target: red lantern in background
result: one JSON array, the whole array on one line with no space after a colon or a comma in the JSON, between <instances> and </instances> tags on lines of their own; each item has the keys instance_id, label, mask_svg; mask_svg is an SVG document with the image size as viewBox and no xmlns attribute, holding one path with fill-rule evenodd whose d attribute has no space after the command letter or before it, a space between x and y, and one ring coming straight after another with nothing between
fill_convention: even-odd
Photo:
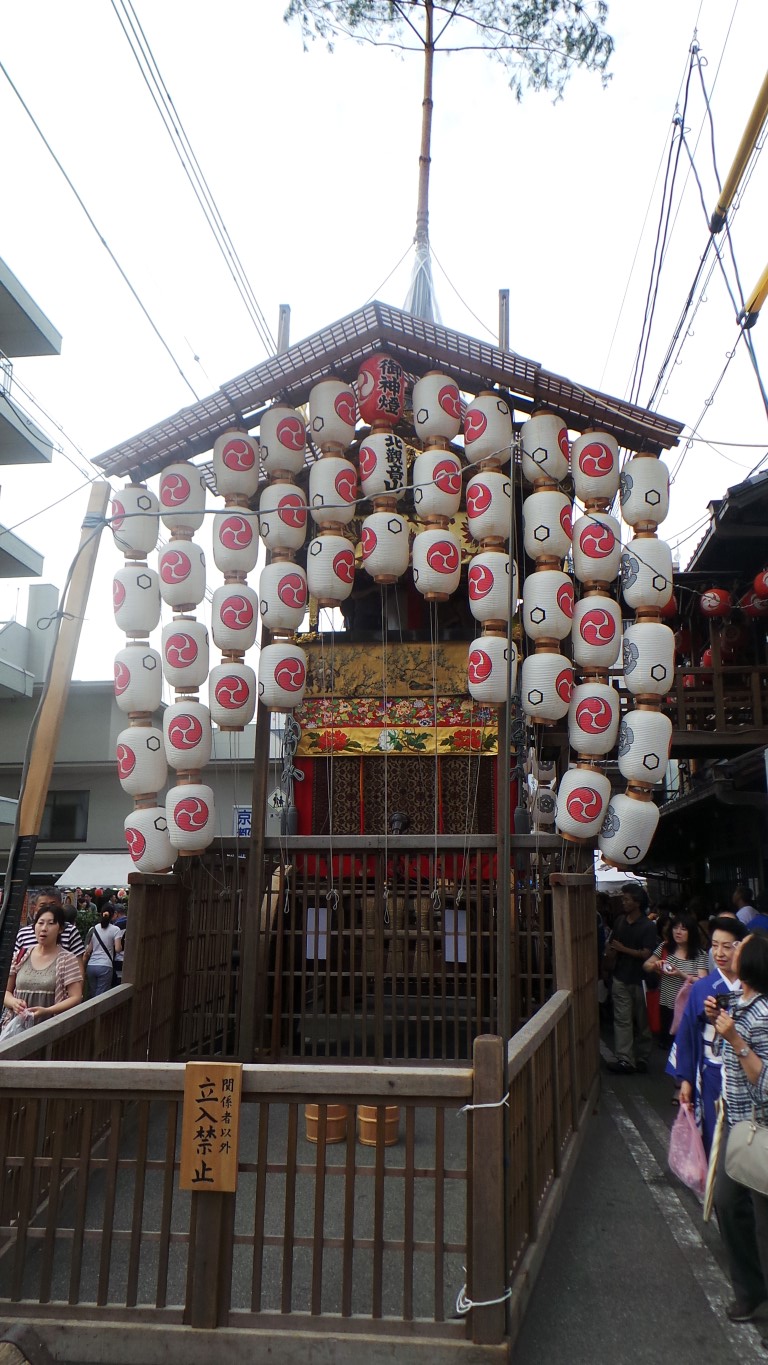
<instances>
[{"instance_id":1,"label":"red lantern in background","mask_svg":"<svg viewBox=\"0 0 768 1365\"><path fill-rule=\"evenodd\" d=\"M692 636L689 627L681 627L676 631L674 639L675 649L677 657L689 656L692 651Z\"/></svg>"},{"instance_id":2,"label":"red lantern in background","mask_svg":"<svg viewBox=\"0 0 768 1365\"><path fill-rule=\"evenodd\" d=\"M753 589L756 596L761 599L768 599L768 567L760 571L755 577L753 583Z\"/></svg>"},{"instance_id":3,"label":"red lantern in background","mask_svg":"<svg viewBox=\"0 0 768 1365\"><path fill-rule=\"evenodd\" d=\"M762 596L753 589L749 589L738 601L738 607L742 614L751 619L768 616L768 596Z\"/></svg>"},{"instance_id":4,"label":"red lantern in background","mask_svg":"<svg viewBox=\"0 0 768 1365\"><path fill-rule=\"evenodd\" d=\"M706 648L702 653L699 666L706 669L712 669L713 665L713 654L711 648Z\"/></svg>"},{"instance_id":5,"label":"red lantern in background","mask_svg":"<svg viewBox=\"0 0 768 1365\"><path fill-rule=\"evenodd\" d=\"M727 590L720 588L712 588L701 594L699 605L702 616L710 618L721 618L727 616L731 609L731 597Z\"/></svg>"},{"instance_id":6,"label":"red lantern in background","mask_svg":"<svg viewBox=\"0 0 768 1365\"><path fill-rule=\"evenodd\" d=\"M678 604L674 594L673 594L665 605L661 607L659 613L662 619L668 619L677 617L678 613Z\"/></svg>"},{"instance_id":7,"label":"red lantern in background","mask_svg":"<svg viewBox=\"0 0 768 1365\"><path fill-rule=\"evenodd\" d=\"M736 624L729 624L724 626L720 632L720 642L721 656L725 662L733 660L737 654L748 646L750 637L748 631L744 626Z\"/></svg>"},{"instance_id":8,"label":"red lantern in background","mask_svg":"<svg viewBox=\"0 0 768 1365\"><path fill-rule=\"evenodd\" d=\"M693 690L699 685L699 681L698 677L692 674L687 674L683 676L682 683L684 690Z\"/></svg>"}]
</instances>

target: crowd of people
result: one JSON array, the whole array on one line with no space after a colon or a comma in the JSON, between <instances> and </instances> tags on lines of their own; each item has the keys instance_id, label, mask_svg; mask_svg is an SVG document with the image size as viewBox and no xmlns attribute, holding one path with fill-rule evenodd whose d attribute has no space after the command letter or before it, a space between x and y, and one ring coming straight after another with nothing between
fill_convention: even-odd
<instances>
[{"instance_id":1,"label":"crowd of people","mask_svg":"<svg viewBox=\"0 0 768 1365\"><path fill-rule=\"evenodd\" d=\"M714 1177L714 1206L726 1254L734 1298L725 1310L731 1322L749 1322L768 1297L768 1169L755 1175L732 1162L737 1126L747 1123L756 1129L768 1129L768 915L755 905L750 887L736 886L730 907L708 917L690 901L684 912L663 907L651 911L644 887L630 882L622 893L620 909L603 900L600 912L603 930L602 975L612 1008L615 1060L607 1065L615 1075L646 1073L655 1033L659 1045L669 1052L666 1069L676 1084L675 1102L692 1109ZM652 998L656 990L660 999L655 1024Z\"/></svg>"},{"instance_id":2,"label":"crowd of people","mask_svg":"<svg viewBox=\"0 0 768 1365\"><path fill-rule=\"evenodd\" d=\"M63 893L53 886L33 889L28 893L22 924L17 935L0 1021L0 1039L10 1037L21 1029L57 1015L79 1004L83 999L97 996L119 984L122 976L127 920L127 897L103 892L93 898L90 892Z\"/></svg>"}]
</instances>

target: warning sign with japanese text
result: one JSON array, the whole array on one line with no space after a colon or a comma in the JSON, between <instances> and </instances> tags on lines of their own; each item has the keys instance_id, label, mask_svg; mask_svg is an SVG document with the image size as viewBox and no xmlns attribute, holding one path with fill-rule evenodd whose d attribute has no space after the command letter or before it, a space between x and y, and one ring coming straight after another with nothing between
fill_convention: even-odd
<instances>
[{"instance_id":1,"label":"warning sign with japanese text","mask_svg":"<svg viewBox=\"0 0 768 1365\"><path fill-rule=\"evenodd\" d=\"M242 1066L238 1064L190 1062L185 1068L180 1169L180 1189L219 1192L233 1192L237 1189L239 1121L242 1079Z\"/></svg>"}]
</instances>

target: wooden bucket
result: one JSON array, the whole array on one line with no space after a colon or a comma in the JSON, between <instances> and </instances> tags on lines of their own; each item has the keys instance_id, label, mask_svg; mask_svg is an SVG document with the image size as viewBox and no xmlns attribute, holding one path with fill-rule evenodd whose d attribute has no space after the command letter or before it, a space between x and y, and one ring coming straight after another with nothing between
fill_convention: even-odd
<instances>
[{"instance_id":1,"label":"wooden bucket","mask_svg":"<svg viewBox=\"0 0 768 1365\"><path fill-rule=\"evenodd\" d=\"M330 1104L326 1106L327 1111L326 1130L326 1145L346 1141L349 1112L348 1106ZM316 1104L306 1104L305 1109L306 1140L313 1143L318 1143L320 1106Z\"/></svg>"},{"instance_id":2,"label":"wooden bucket","mask_svg":"<svg viewBox=\"0 0 768 1365\"><path fill-rule=\"evenodd\" d=\"M358 1139L361 1145L370 1146L376 1146L379 1111L376 1106L366 1106L360 1105L357 1110ZM399 1137L400 1115L400 1107L395 1105L384 1106L384 1146L391 1146L397 1144Z\"/></svg>"}]
</instances>

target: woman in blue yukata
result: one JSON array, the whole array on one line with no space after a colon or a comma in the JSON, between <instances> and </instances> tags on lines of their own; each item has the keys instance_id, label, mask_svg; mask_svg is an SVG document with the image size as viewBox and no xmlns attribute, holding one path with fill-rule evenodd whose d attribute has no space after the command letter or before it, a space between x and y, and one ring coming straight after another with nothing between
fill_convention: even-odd
<instances>
[{"instance_id":1,"label":"woman in blue yukata","mask_svg":"<svg viewBox=\"0 0 768 1365\"><path fill-rule=\"evenodd\" d=\"M731 971L736 946L748 931L735 917L723 916L711 921L712 935L711 945L715 970L693 984L669 1057L666 1069L680 1084L680 1103L693 1105L697 1123L701 1130L705 1151L709 1154L716 1121L716 1103L722 1089L722 1056L713 1052L712 1046L715 1036L714 1026L707 1020L703 1004L708 996L730 995L740 990L740 981Z\"/></svg>"}]
</instances>

